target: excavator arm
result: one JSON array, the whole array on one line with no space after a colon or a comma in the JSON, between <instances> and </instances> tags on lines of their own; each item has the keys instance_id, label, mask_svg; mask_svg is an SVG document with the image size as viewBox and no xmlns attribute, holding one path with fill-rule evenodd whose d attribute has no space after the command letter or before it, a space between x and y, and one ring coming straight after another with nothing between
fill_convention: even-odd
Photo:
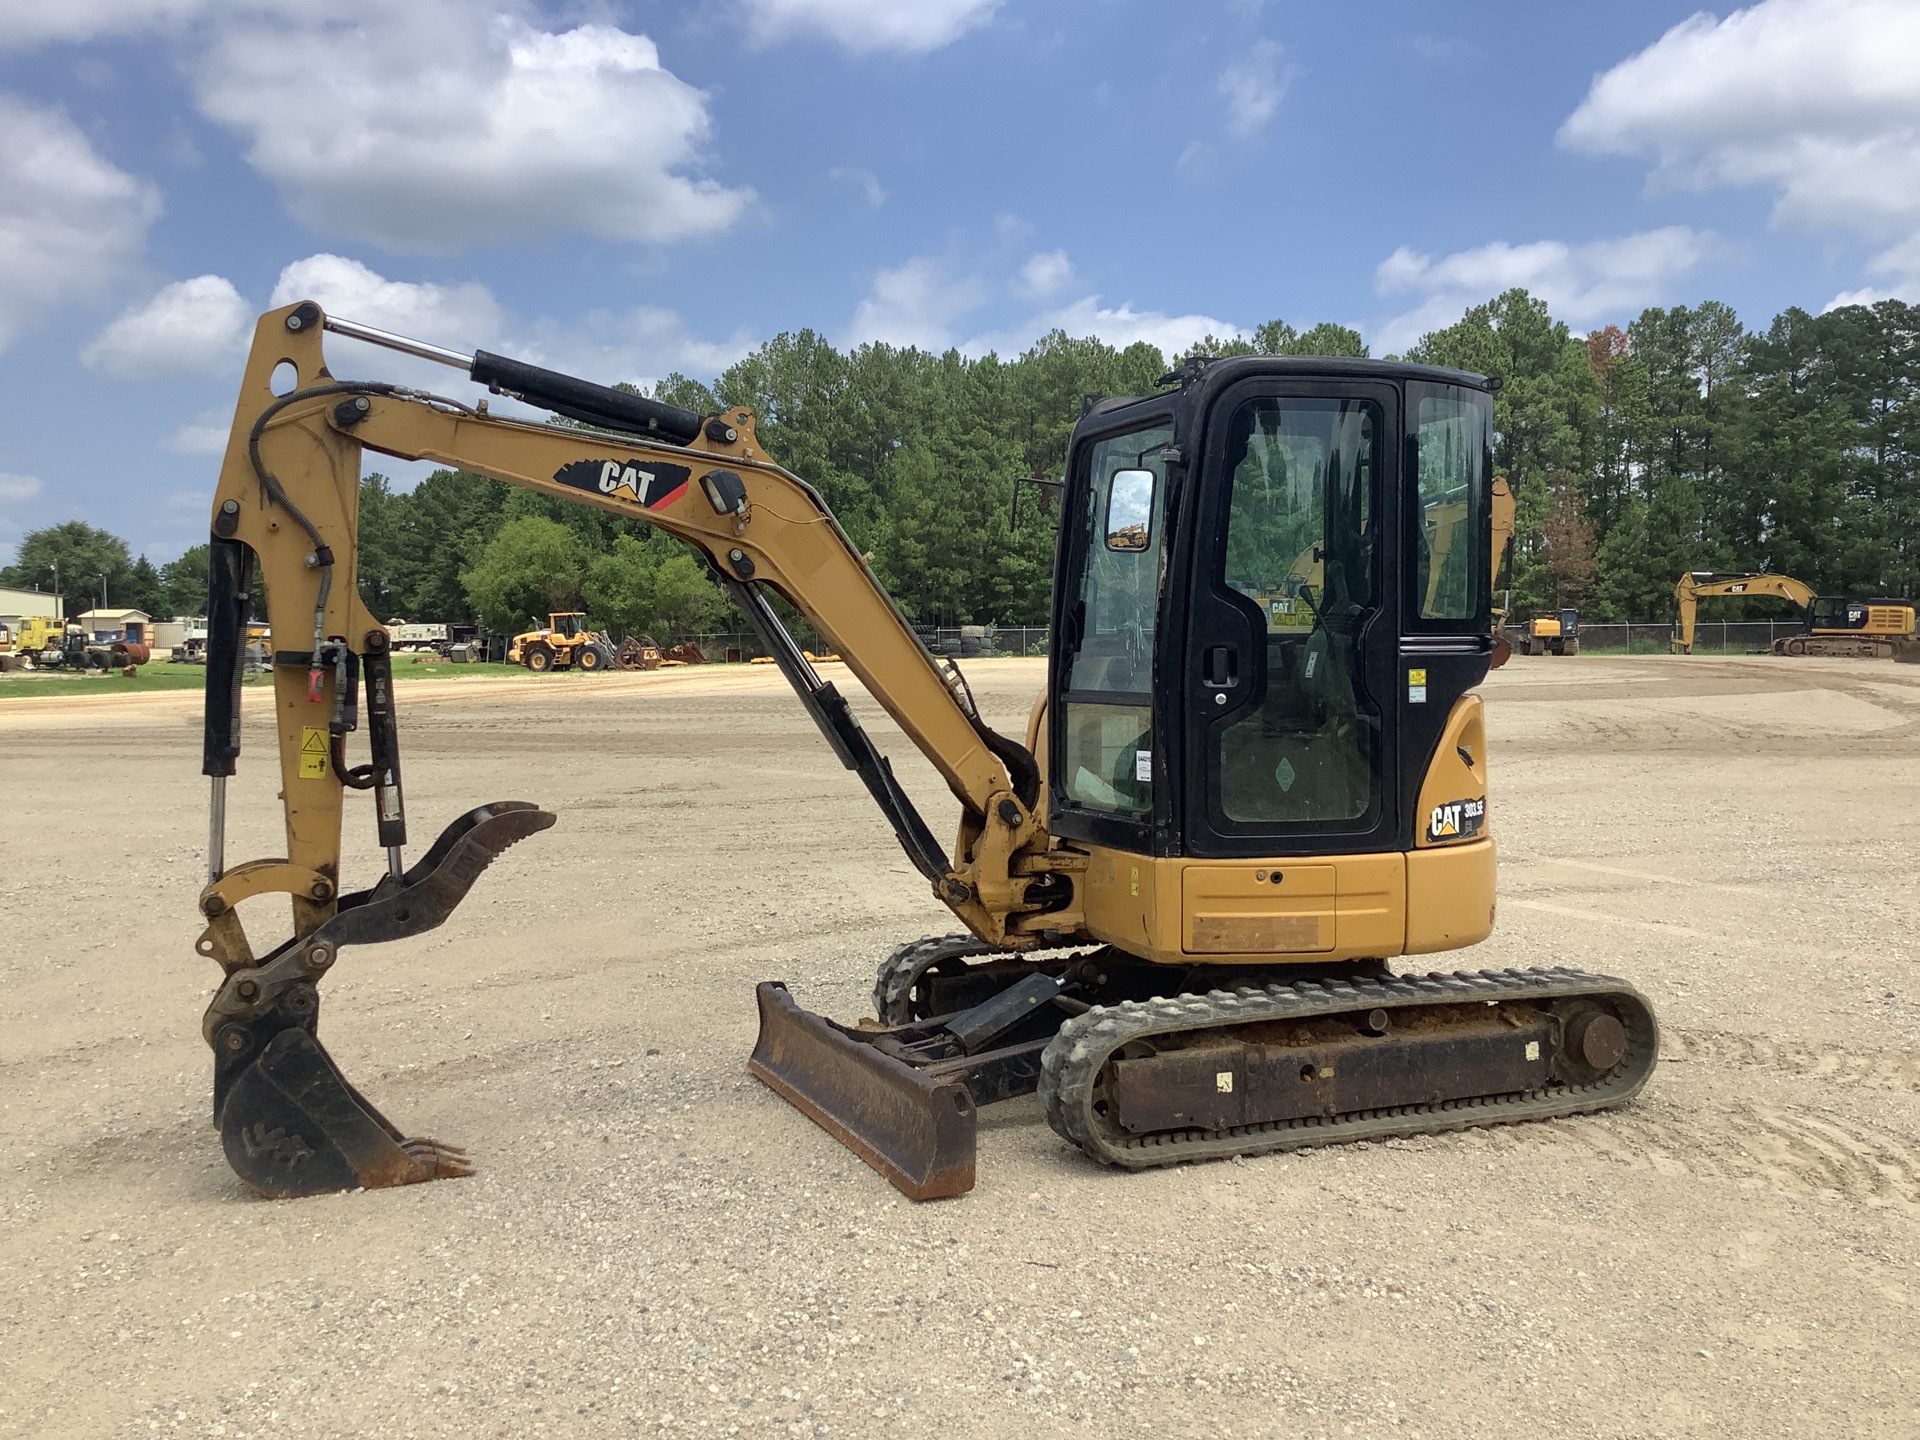
<instances>
[{"instance_id":1,"label":"excavator arm","mask_svg":"<svg viewBox=\"0 0 1920 1440\"><path fill-rule=\"evenodd\" d=\"M1690 572L1680 577L1675 586L1676 620L1670 647L1672 653L1691 654L1695 634L1698 599L1735 595L1780 597L1806 612L1815 597L1813 588L1791 577L1775 574L1718 575L1713 572Z\"/></svg>"},{"instance_id":2,"label":"excavator arm","mask_svg":"<svg viewBox=\"0 0 1920 1440\"><path fill-rule=\"evenodd\" d=\"M1062 922L1071 887L1035 813L1041 777L1030 753L984 725L957 670L929 654L812 486L766 458L746 409L705 416L482 352L469 357L328 317L309 301L264 314L257 327L213 508L204 772L212 779L209 878L199 901L208 923L197 947L226 971L202 1028L216 1055L215 1111L230 1162L256 1191L276 1196L467 1174L466 1159L454 1148L401 1136L340 1074L316 1038L317 983L344 946L400 938L442 924L488 863L509 845L553 824L553 816L522 800L484 805L458 818L411 867L387 633L357 593L357 515L362 451L453 466L658 527L700 549L715 579L739 604L841 760L861 776L914 864L975 936L997 949L1026 949ZM239 756L239 699L251 574L257 563L267 591L286 856L225 865L226 784ZM953 854L948 856L834 686L819 677L768 599L780 595L807 617L946 781L962 812ZM455 366L493 389L567 416L577 424L525 423L397 385L334 380L322 354L327 329ZM388 871L371 889L342 893L341 832L347 790L370 788ZM257 958L236 909L244 901L277 893L291 899L293 936ZM345 741L360 726L363 689L370 762L351 766Z\"/></svg>"}]
</instances>

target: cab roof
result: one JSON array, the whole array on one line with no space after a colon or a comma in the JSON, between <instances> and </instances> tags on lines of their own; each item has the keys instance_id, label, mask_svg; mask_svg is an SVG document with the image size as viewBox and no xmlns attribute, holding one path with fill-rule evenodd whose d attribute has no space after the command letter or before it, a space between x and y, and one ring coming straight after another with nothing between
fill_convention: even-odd
<instances>
[{"instance_id":1,"label":"cab roof","mask_svg":"<svg viewBox=\"0 0 1920 1440\"><path fill-rule=\"evenodd\" d=\"M1197 357L1180 365L1165 380L1178 384L1148 396L1104 397L1091 401L1083 413L1083 419L1111 413L1132 406L1167 400L1203 382L1210 388L1254 376L1266 375L1311 378L1347 378L1401 381L1421 380L1488 391L1500 389L1499 378L1476 373L1414 363L1354 357L1291 355L1213 357Z\"/></svg>"}]
</instances>

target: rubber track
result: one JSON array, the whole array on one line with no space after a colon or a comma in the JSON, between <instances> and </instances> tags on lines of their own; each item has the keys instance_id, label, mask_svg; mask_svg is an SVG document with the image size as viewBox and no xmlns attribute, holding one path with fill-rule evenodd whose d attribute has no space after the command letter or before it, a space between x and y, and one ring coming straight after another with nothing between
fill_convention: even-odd
<instances>
[{"instance_id":1,"label":"rubber track","mask_svg":"<svg viewBox=\"0 0 1920 1440\"><path fill-rule=\"evenodd\" d=\"M1095 944L1072 947L1053 947L1018 952L995 947L968 933L924 938L898 946L880 966L872 994L875 1016L885 1025L903 1025L928 1017L913 1013L912 992L921 977L941 961L951 958L1025 960L1036 970L1078 954L1088 954L1102 947Z\"/></svg>"},{"instance_id":2,"label":"rubber track","mask_svg":"<svg viewBox=\"0 0 1920 1440\"><path fill-rule=\"evenodd\" d=\"M1082 1151L1111 1166L1142 1169L1188 1161L1281 1151L1356 1140L1402 1137L1589 1112L1621 1104L1644 1087L1659 1053L1659 1032L1649 1004L1630 984L1614 977L1558 967L1354 980L1309 981L1097 1007L1068 1021L1045 1051L1039 1089L1050 1127ZM1477 1097L1346 1114L1275 1121L1217 1132L1189 1130L1125 1137L1098 1120L1093 1111L1095 1082L1107 1061L1128 1042L1170 1033L1319 1017L1370 1009L1509 1001L1538 1003L1581 997L1609 1001L1628 1029L1628 1053L1613 1071L1588 1085L1557 1085L1519 1095Z\"/></svg>"},{"instance_id":3,"label":"rubber track","mask_svg":"<svg viewBox=\"0 0 1920 1440\"><path fill-rule=\"evenodd\" d=\"M912 989L924 973L943 959L983 957L1003 952L970 934L956 934L938 937L925 937L900 945L881 963L872 994L875 1015L885 1025L905 1025L918 1018L911 1013Z\"/></svg>"}]
</instances>

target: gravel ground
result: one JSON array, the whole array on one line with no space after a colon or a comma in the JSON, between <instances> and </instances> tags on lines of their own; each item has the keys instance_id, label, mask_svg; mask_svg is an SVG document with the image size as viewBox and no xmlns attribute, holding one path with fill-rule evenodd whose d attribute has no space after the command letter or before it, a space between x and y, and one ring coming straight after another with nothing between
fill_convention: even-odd
<instances>
[{"instance_id":1,"label":"gravel ground","mask_svg":"<svg viewBox=\"0 0 1920 1440\"><path fill-rule=\"evenodd\" d=\"M765 668L471 684L400 699L416 836L485 799L532 798L559 812L558 827L508 852L440 932L347 956L327 983L323 1035L348 1074L404 1128L472 1147L481 1173L461 1182L274 1204L251 1199L227 1169L208 1123L210 1061L197 1025L216 973L193 953L205 814L193 697L15 701L0 712L0 987L0 1435L689 1435L1696 1436L1919 1434L1920 1058L1911 823L1920 782L1920 669L1868 662L1584 657L1517 660L1487 682L1503 885L1499 930L1459 966L1569 963L1626 975L1653 998L1666 1030L1663 1063L1640 1101L1604 1116L1131 1175L1100 1170L1055 1138L1030 1099L984 1111L976 1192L915 1207L745 1073L757 979L787 979L803 1003L845 1019L864 1013L874 964L898 940L951 929L864 796ZM267 732L253 695L229 858L280 850ZM1043 667L1013 660L968 666L989 717L1018 730ZM942 834L953 807L930 770L908 756L900 769ZM371 818L362 799L349 814L349 878L375 873ZM904 743L861 695L871 729L897 755Z\"/></svg>"}]
</instances>

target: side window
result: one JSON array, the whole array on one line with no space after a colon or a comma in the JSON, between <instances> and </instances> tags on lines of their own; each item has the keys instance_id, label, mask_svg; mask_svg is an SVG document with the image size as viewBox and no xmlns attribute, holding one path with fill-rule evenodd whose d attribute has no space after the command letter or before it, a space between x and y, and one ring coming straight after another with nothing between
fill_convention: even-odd
<instances>
[{"instance_id":1,"label":"side window","mask_svg":"<svg viewBox=\"0 0 1920 1440\"><path fill-rule=\"evenodd\" d=\"M1091 451L1087 481L1091 491L1080 541L1083 556L1078 585L1077 623L1066 683L1069 690L1149 694L1151 683L1151 658L1157 614L1160 553L1164 535L1165 468L1161 453L1172 440L1171 427L1158 427L1096 442Z\"/></svg>"},{"instance_id":2,"label":"side window","mask_svg":"<svg viewBox=\"0 0 1920 1440\"><path fill-rule=\"evenodd\" d=\"M1141 816L1151 812L1153 757L1151 697L1166 500L1164 451L1174 437L1170 426L1161 425L1098 441L1091 448L1082 483L1089 487L1076 538L1077 598L1062 643L1066 649L1062 778L1068 799L1087 808L1123 816Z\"/></svg>"},{"instance_id":3,"label":"side window","mask_svg":"<svg viewBox=\"0 0 1920 1440\"><path fill-rule=\"evenodd\" d=\"M1417 457L1417 522L1413 542L1413 612L1420 620L1469 621L1480 613L1482 586L1490 586L1481 533L1485 525L1491 419L1488 396L1455 387L1417 384L1408 387L1414 410Z\"/></svg>"}]
</instances>

